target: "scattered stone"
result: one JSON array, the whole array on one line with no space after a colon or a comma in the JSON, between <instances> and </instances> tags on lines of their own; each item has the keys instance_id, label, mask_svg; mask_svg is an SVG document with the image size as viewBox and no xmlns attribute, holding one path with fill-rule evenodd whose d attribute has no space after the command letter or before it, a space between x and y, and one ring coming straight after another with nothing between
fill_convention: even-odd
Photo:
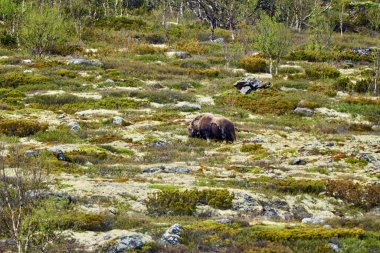
<instances>
[{"instance_id":1,"label":"scattered stone","mask_svg":"<svg viewBox=\"0 0 380 253\"><path fill-rule=\"evenodd\" d=\"M105 252L110 253L120 253L128 251L126 250L138 249L142 247L147 241L151 241L151 237L147 238L147 236L143 234L139 233L132 233L130 234L124 235L119 237L115 240L114 245Z\"/></svg>"},{"instance_id":2,"label":"scattered stone","mask_svg":"<svg viewBox=\"0 0 380 253\"><path fill-rule=\"evenodd\" d=\"M301 115L308 116L312 116L314 112L314 111L308 108L296 107L298 108L294 109L294 112Z\"/></svg>"},{"instance_id":3,"label":"scattered stone","mask_svg":"<svg viewBox=\"0 0 380 253\"><path fill-rule=\"evenodd\" d=\"M248 94L253 91L260 89L264 89L272 87L270 82L265 84L261 83L263 82L257 78L253 77L245 77L235 83L234 86L236 88L243 94Z\"/></svg>"},{"instance_id":4,"label":"scattered stone","mask_svg":"<svg viewBox=\"0 0 380 253\"><path fill-rule=\"evenodd\" d=\"M303 159L297 158L293 159L290 163L290 165L306 165L307 163L307 161Z\"/></svg>"},{"instance_id":5,"label":"scattered stone","mask_svg":"<svg viewBox=\"0 0 380 253\"><path fill-rule=\"evenodd\" d=\"M37 150L26 150L24 153L24 155L29 156L34 156L35 157L39 155L39 151Z\"/></svg>"},{"instance_id":6,"label":"scattered stone","mask_svg":"<svg viewBox=\"0 0 380 253\"><path fill-rule=\"evenodd\" d=\"M159 89L163 89L164 87L164 86L157 82L154 82L150 84L152 89L158 90Z\"/></svg>"},{"instance_id":7,"label":"scattered stone","mask_svg":"<svg viewBox=\"0 0 380 253\"><path fill-rule=\"evenodd\" d=\"M250 142L259 143L264 143L264 140L260 139L262 138L256 137L252 137L250 140Z\"/></svg>"},{"instance_id":8,"label":"scattered stone","mask_svg":"<svg viewBox=\"0 0 380 253\"><path fill-rule=\"evenodd\" d=\"M156 147L160 148L161 147L165 147L171 144L171 142L160 141L156 141L151 144L149 145L152 147Z\"/></svg>"},{"instance_id":9,"label":"scattered stone","mask_svg":"<svg viewBox=\"0 0 380 253\"><path fill-rule=\"evenodd\" d=\"M165 166L152 166L154 167L149 167L142 170L143 173L157 173L162 172L165 168Z\"/></svg>"},{"instance_id":10,"label":"scattered stone","mask_svg":"<svg viewBox=\"0 0 380 253\"><path fill-rule=\"evenodd\" d=\"M101 66L104 64L98 60L94 60L78 59L72 59L67 61L67 64L79 65L92 66Z\"/></svg>"},{"instance_id":11,"label":"scattered stone","mask_svg":"<svg viewBox=\"0 0 380 253\"><path fill-rule=\"evenodd\" d=\"M116 125L123 125L124 121L124 120L123 118L119 116L116 116L112 118L112 123Z\"/></svg>"},{"instance_id":12,"label":"scattered stone","mask_svg":"<svg viewBox=\"0 0 380 253\"><path fill-rule=\"evenodd\" d=\"M333 250L337 252L341 250L340 249L338 245L333 243L329 243L329 247Z\"/></svg>"},{"instance_id":13,"label":"scattered stone","mask_svg":"<svg viewBox=\"0 0 380 253\"><path fill-rule=\"evenodd\" d=\"M184 229L183 229L182 225L178 224L175 224L168 228L161 238L161 242L165 243L163 244L168 244L175 245L180 244L180 240L181 238L180 236Z\"/></svg>"},{"instance_id":14,"label":"scattered stone","mask_svg":"<svg viewBox=\"0 0 380 253\"><path fill-rule=\"evenodd\" d=\"M65 160L65 156L63 151L57 148L47 148L47 150L53 152L56 156L58 160L63 161Z\"/></svg>"},{"instance_id":15,"label":"scattered stone","mask_svg":"<svg viewBox=\"0 0 380 253\"><path fill-rule=\"evenodd\" d=\"M331 229L333 227L331 225L327 224L322 227L326 229Z\"/></svg>"},{"instance_id":16,"label":"scattered stone","mask_svg":"<svg viewBox=\"0 0 380 253\"><path fill-rule=\"evenodd\" d=\"M175 108L182 110L199 110L201 109L201 105L199 104L191 103L183 101L184 102L178 102L175 106Z\"/></svg>"},{"instance_id":17,"label":"scattered stone","mask_svg":"<svg viewBox=\"0 0 380 253\"><path fill-rule=\"evenodd\" d=\"M357 48L353 48L353 52L358 55L363 55L367 56L371 54L373 50L370 48L361 48L355 47Z\"/></svg>"},{"instance_id":18,"label":"scattered stone","mask_svg":"<svg viewBox=\"0 0 380 253\"><path fill-rule=\"evenodd\" d=\"M70 121L72 122L67 123L67 127L68 126L72 128L69 130L73 131L77 131L81 130L81 128L78 122L74 121Z\"/></svg>"},{"instance_id":19,"label":"scattered stone","mask_svg":"<svg viewBox=\"0 0 380 253\"><path fill-rule=\"evenodd\" d=\"M224 219L220 219L214 220L218 223L225 224L232 223L232 220L227 218L222 218Z\"/></svg>"},{"instance_id":20,"label":"scattered stone","mask_svg":"<svg viewBox=\"0 0 380 253\"><path fill-rule=\"evenodd\" d=\"M303 220L302 218L302 223L305 224L310 224L323 223L325 220L321 218L304 218Z\"/></svg>"},{"instance_id":21,"label":"scattered stone","mask_svg":"<svg viewBox=\"0 0 380 253\"><path fill-rule=\"evenodd\" d=\"M182 166L177 167L167 168L166 168L164 172L169 173L189 173L193 170L191 168Z\"/></svg>"},{"instance_id":22,"label":"scattered stone","mask_svg":"<svg viewBox=\"0 0 380 253\"><path fill-rule=\"evenodd\" d=\"M166 56L171 58L176 57L180 58L181 59L185 59L190 57L190 54L186 53L188 52L178 51L173 51L171 52L166 52Z\"/></svg>"},{"instance_id":23,"label":"scattered stone","mask_svg":"<svg viewBox=\"0 0 380 253\"><path fill-rule=\"evenodd\" d=\"M66 117L66 114L58 114L57 117L57 119L62 119Z\"/></svg>"},{"instance_id":24,"label":"scattered stone","mask_svg":"<svg viewBox=\"0 0 380 253\"><path fill-rule=\"evenodd\" d=\"M268 206L264 206L262 210L262 215L265 216L272 218L278 218L280 217L278 213L275 209Z\"/></svg>"},{"instance_id":25,"label":"scattered stone","mask_svg":"<svg viewBox=\"0 0 380 253\"><path fill-rule=\"evenodd\" d=\"M115 82L111 79L108 79L104 82L109 83L113 83Z\"/></svg>"},{"instance_id":26,"label":"scattered stone","mask_svg":"<svg viewBox=\"0 0 380 253\"><path fill-rule=\"evenodd\" d=\"M217 38L213 40L210 40L211 43L225 43L225 42L224 38Z\"/></svg>"},{"instance_id":27,"label":"scattered stone","mask_svg":"<svg viewBox=\"0 0 380 253\"><path fill-rule=\"evenodd\" d=\"M26 60L22 60L22 64L24 64L28 65L33 64L33 61L30 59L24 59Z\"/></svg>"}]
</instances>

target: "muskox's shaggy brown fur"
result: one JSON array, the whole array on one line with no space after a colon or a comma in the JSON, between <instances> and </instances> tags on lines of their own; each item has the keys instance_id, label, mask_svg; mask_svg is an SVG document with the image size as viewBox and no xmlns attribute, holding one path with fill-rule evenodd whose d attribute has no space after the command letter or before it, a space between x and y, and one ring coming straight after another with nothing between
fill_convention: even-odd
<instances>
[{"instance_id":1,"label":"muskox's shaggy brown fur","mask_svg":"<svg viewBox=\"0 0 380 253\"><path fill-rule=\"evenodd\" d=\"M189 136L194 137L206 139L214 139L225 140L228 142L234 142L236 139L234 124L229 120L223 117L217 117L211 114L201 114L194 118L188 128Z\"/></svg>"}]
</instances>

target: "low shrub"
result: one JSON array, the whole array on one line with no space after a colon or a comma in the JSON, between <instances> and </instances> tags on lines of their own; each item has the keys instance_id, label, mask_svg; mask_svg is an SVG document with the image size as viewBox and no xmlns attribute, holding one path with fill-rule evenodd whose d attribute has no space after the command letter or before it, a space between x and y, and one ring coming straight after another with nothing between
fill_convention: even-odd
<instances>
[{"instance_id":1,"label":"low shrub","mask_svg":"<svg viewBox=\"0 0 380 253\"><path fill-rule=\"evenodd\" d=\"M368 210L379 205L380 201L380 185L364 185L354 182L350 180L328 180L326 187L326 191L328 195L339 198L350 203L354 205Z\"/></svg>"},{"instance_id":2,"label":"low shrub","mask_svg":"<svg viewBox=\"0 0 380 253\"><path fill-rule=\"evenodd\" d=\"M205 45L202 45L199 41L195 40L182 40L176 43L176 49L184 51L190 54L204 54L208 53L209 50L208 49Z\"/></svg>"},{"instance_id":3,"label":"low shrub","mask_svg":"<svg viewBox=\"0 0 380 253\"><path fill-rule=\"evenodd\" d=\"M281 67L278 69L278 73L281 74L295 74L302 73L302 69L295 67L287 66L289 67Z\"/></svg>"},{"instance_id":4,"label":"low shrub","mask_svg":"<svg viewBox=\"0 0 380 253\"><path fill-rule=\"evenodd\" d=\"M244 69L249 72L253 73L262 72L267 72L268 68L268 65L266 61L262 56L258 55L252 55L250 56L246 56L241 59L240 60L240 67Z\"/></svg>"},{"instance_id":5,"label":"low shrub","mask_svg":"<svg viewBox=\"0 0 380 253\"><path fill-rule=\"evenodd\" d=\"M111 28L117 31L123 29L133 30L137 30L145 27L146 26L146 22L141 19L130 18L123 16L106 16L96 21L95 25L99 27Z\"/></svg>"},{"instance_id":6,"label":"low shrub","mask_svg":"<svg viewBox=\"0 0 380 253\"><path fill-rule=\"evenodd\" d=\"M13 89L8 89L0 88L0 101L5 103L8 104L16 104L21 101L20 100L26 96L23 92Z\"/></svg>"},{"instance_id":7,"label":"low shrub","mask_svg":"<svg viewBox=\"0 0 380 253\"><path fill-rule=\"evenodd\" d=\"M336 90L341 91L345 91L349 90L352 86L352 83L349 78L345 77L341 77L336 80L337 81L333 84L333 88Z\"/></svg>"},{"instance_id":8,"label":"low shrub","mask_svg":"<svg viewBox=\"0 0 380 253\"><path fill-rule=\"evenodd\" d=\"M17 88L18 86L25 85L29 85L42 84L46 82L47 78L43 76L37 75L27 74L19 72L9 72L0 76L0 88Z\"/></svg>"},{"instance_id":9,"label":"low shrub","mask_svg":"<svg viewBox=\"0 0 380 253\"><path fill-rule=\"evenodd\" d=\"M55 74L61 76L61 77L76 78L78 75L76 71L64 69L60 69L55 71Z\"/></svg>"},{"instance_id":10,"label":"low shrub","mask_svg":"<svg viewBox=\"0 0 380 253\"><path fill-rule=\"evenodd\" d=\"M7 119L1 120L0 118L0 133L9 136L13 136L24 137L35 134L36 133L40 131L44 131L48 128L48 124L41 124L37 122L33 121L23 120L19 120Z\"/></svg>"},{"instance_id":11,"label":"low shrub","mask_svg":"<svg viewBox=\"0 0 380 253\"><path fill-rule=\"evenodd\" d=\"M371 82L371 80L369 79L362 79L358 81L354 84L353 85L353 91L360 93L364 93L368 92Z\"/></svg>"},{"instance_id":12,"label":"low shrub","mask_svg":"<svg viewBox=\"0 0 380 253\"><path fill-rule=\"evenodd\" d=\"M256 231L252 232L250 238L260 238L272 241L284 241L298 239L312 239L323 238L325 239L334 237L341 238L360 238L364 236L364 230L357 228L348 229L342 228L337 229L315 228L297 228L293 229L283 229Z\"/></svg>"},{"instance_id":13,"label":"low shrub","mask_svg":"<svg viewBox=\"0 0 380 253\"><path fill-rule=\"evenodd\" d=\"M317 64L319 65L314 65L310 67L305 70L305 73L308 78L315 79L324 79L333 78L331 79L337 78L340 76L340 72L336 68L323 64Z\"/></svg>"},{"instance_id":14,"label":"low shrub","mask_svg":"<svg viewBox=\"0 0 380 253\"><path fill-rule=\"evenodd\" d=\"M298 99L292 96L273 90L265 90L263 91L259 91L245 95L243 94L229 94L218 98L217 102L223 105L233 106L236 107L251 111L251 112L259 114L268 114L281 115L292 111L296 108L298 103Z\"/></svg>"},{"instance_id":15,"label":"low shrub","mask_svg":"<svg viewBox=\"0 0 380 253\"><path fill-rule=\"evenodd\" d=\"M223 209L227 209L232 207L232 202L234 195L229 193L227 189L208 190L204 190L200 191L195 189L196 190L187 190L183 191L175 190L169 190L151 194L146 200L146 204L148 211L151 215L191 215L195 212L197 204L202 204L209 205L216 208Z\"/></svg>"},{"instance_id":16,"label":"low shrub","mask_svg":"<svg viewBox=\"0 0 380 253\"><path fill-rule=\"evenodd\" d=\"M250 144L244 144L240 149L241 152L250 153L256 152L261 150L264 149L261 144L257 143L254 143Z\"/></svg>"}]
</instances>

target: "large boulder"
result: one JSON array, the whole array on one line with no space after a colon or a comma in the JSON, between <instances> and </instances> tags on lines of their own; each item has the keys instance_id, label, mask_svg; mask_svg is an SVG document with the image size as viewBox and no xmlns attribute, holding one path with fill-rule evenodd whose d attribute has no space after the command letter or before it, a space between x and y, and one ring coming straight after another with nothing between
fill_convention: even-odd
<instances>
[{"instance_id":1,"label":"large boulder","mask_svg":"<svg viewBox=\"0 0 380 253\"><path fill-rule=\"evenodd\" d=\"M117 253L128 252L135 249L139 249L145 244L152 241L151 237L140 233L135 233L131 232L121 236L117 238L114 242L113 246L109 248L106 252L109 253Z\"/></svg>"},{"instance_id":2,"label":"large boulder","mask_svg":"<svg viewBox=\"0 0 380 253\"><path fill-rule=\"evenodd\" d=\"M298 107L294 110L294 113L306 116L310 116L309 117L313 115L314 113L314 111L308 108Z\"/></svg>"},{"instance_id":3,"label":"large boulder","mask_svg":"<svg viewBox=\"0 0 380 253\"><path fill-rule=\"evenodd\" d=\"M271 87L271 83L264 83L260 80L258 78L250 77L245 77L235 83L234 86L237 89L243 94L248 94L253 91L260 89L264 89L269 88Z\"/></svg>"}]
</instances>

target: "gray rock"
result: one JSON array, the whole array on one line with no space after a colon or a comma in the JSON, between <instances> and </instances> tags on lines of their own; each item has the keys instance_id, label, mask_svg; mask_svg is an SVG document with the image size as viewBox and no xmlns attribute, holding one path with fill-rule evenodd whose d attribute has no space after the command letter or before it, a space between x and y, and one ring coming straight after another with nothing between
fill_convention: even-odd
<instances>
[{"instance_id":1,"label":"gray rock","mask_svg":"<svg viewBox=\"0 0 380 253\"><path fill-rule=\"evenodd\" d=\"M163 165L159 166L154 166L146 168L141 171L144 173L156 173L163 172L163 171L165 168L165 166L161 166Z\"/></svg>"},{"instance_id":2,"label":"gray rock","mask_svg":"<svg viewBox=\"0 0 380 253\"><path fill-rule=\"evenodd\" d=\"M62 119L66 117L66 114L59 114L55 117L57 117L57 119Z\"/></svg>"},{"instance_id":3,"label":"gray rock","mask_svg":"<svg viewBox=\"0 0 380 253\"><path fill-rule=\"evenodd\" d=\"M152 147L153 147L159 148L168 146L172 143L170 142L160 141L156 141L151 144L149 145Z\"/></svg>"},{"instance_id":4,"label":"gray rock","mask_svg":"<svg viewBox=\"0 0 380 253\"><path fill-rule=\"evenodd\" d=\"M63 161L65 160L65 156L63 151L57 148L47 148L47 151L49 151L53 152L56 156L58 160Z\"/></svg>"},{"instance_id":5,"label":"gray rock","mask_svg":"<svg viewBox=\"0 0 380 253\"><path fill-rule=\"evenodd\" d=\"M184 229L183 229L182 225L178 224L174 224L174 225L167 229L161 238L161 242L165 244L169 244L174 245L180 244L181 235Z\"/></svg>"},{"instance_id":6,"label":"gray rock","mask_svg":"<svg viewBox=\"0 0 380 253\"><path fill-rule=\"evenodd\" d=\"M253 137L249 140L252 142L259 143L264 143L264 140L260 139L262 138L257 137Z\"/></svg>"},{"instance_id":7,"label":"gray rock","mask_svg":"<svg viewBox=\"0 0 380 253\"><path fill-rule=\"evenodd\" d=\"M232 220L227 218L222 218L224 219L220 219L214 220L218 223L225 224L232 223Z\"/></svg>"},{"instance_id":8,"label":"gray rock","mask_svg":"<svg viewBox=\"0 0 380 253\"><path fill-rule=\"evenodd\" d=\"M352 51L356 54L359 55L363 55L367 56L371 54L373 50L370 48L360 48L356 47L355 49L354 47Z\"/></svg>"},{"instance_id":9,"label":"gray rock","mask_svg":"<svg viewBox=\"0 0 380 253\"><path fill-rule=\"evenodd\" d=\"M78 65L91 66L101 66L104 64L98 60L94 60L78 59L72 59L67 61L68 64Z\"/></svg>"},{"instance_id":10,"label":"gray rock","mask_svg":"<svg viewBox=\"0 0 380 253\"><path fill-rule=\"evenodd\" d=\"M213 40L210 40L211 43L225 43L225 42L224 38L217 38Z\"/></svg>"},{"instance_id":11,"label":"gray rock","mask_svg":"<svg viewBox=\"0 0 380 253\"><path fill-rule=\"evenodd\" d=\"M290 163L290 165L306 165L307 163L307 161L303 159L297 158L293 159Z\"/></svg>"},{"instance_id":12,"label":"gray rock","mask_svg":"<svg viewBox=\"0 0 380 253\"><path fill-rule=\"evenodd\" d=\"M164 172L169 173L189 173L193 170L191 168L182 166L180 166L178 167L166 168L164 171Z\"/></svg>"},{"instance_id":13,"label":"gray rock","mask_svg":"<svg viewBox=\"0 0 380 253\"><path fill-rule=\"evenodd\" d=\"M298 114L306 116L312 116L314 113L314 111L310 109L306 108L298 107L293 111L297 114Z\"/></svg>"},{"instance_id":14,"label":"gray rock","mask_svg":"<svg viewBox=\"0 0 380 253\"><path fill-rule=\"evenodd\" d=\"M178 102L175 106L175 108L182 110L199 110L201 109L201 105L200 104L196 104L187 102L183 101L185 102Z\"/></svg>"},{"instance_id":15,"label":"gray rock","mask_svg":"<svg viewBox=\"0 0 380 253\"><path fill-rule=\"evenodd\" d=\"M331 229L333 227L331 225L327 224L322 227L326 229Z\"/></svg>"},{"instance_id":16,"label":"gray rock","mask_svg":"<svg viewBox=\"0 0 380 253\"><path fill-rule=\"evenodd\" d=\"M333 250L337 252L341 251L340 250L339 246L338 245L333 243L329 243L329 247Z\"/></svg>"},{"instance_id":17,"label":"gray rock","mask_svg":"<svg viewBox=\"0 0 380 253\"><path fill-rule=\"evenodd\" d=\"M178 51L174 51L170 52L166 52L166 55L169 57L176 57L181 59L185 59L190 57L190 54L186 53L188 52Z\"/></svg>"},{"instance_id":18,"label":"gray rock","mask_svg":"<svg viewBox=\"0 0 380 253\"><path fill-rule=\"evenodd\" d=\"M111 248L106 251L108 253L122 253L127 251L128 250L137 249L141 248L144 244L144 235L139 233L134 233L136 234L130 234L122 236L116 239L114 244Z\"/></svg>"},{"instance_id":19,"label":"gray rock","mask_svg":"<svg viewBox=\"0 0 380 253\"><path fill-rule=\"evenodd\" d=\"M265 216L272 218L278 218L280 217L278 213L275 209L268 206L264 206L261 213L264 217Z\"/></svg>"},{"instance_id":20,"label":"gray rock","mask_svg":"<svg viewBox=\"0 0 380 253\"><path fill-rule=\"evenodd\" d=\"M239 196L240 194L239 195L235 195L235 199L233 201L233 210L237 210L247 212L252 212L258 205L258 204L254 199L253 197L247 194L242 195L244 196Z\"/></svg>"},{"instance_id":21,"label":"gray rock","mask_svg":"<svg viewBox=\"0 0 380 253\"><path fill-rule=\"evenodd\" d=\"M109 83L113 83L115 82L111 79L108 79L104 82Z\"/></svg>"},{"instance_id":22,"label":"gray rock","mask_svg":"<svg viewBox=\"0 0 380 253\"><path fill-rule=\"evenodd\" d=\"M119 116L116 116L112 118L112 123L118 125L123 125L124 121L124 120L123 118Z\"/></svg>"},{"instance_id":23,"label":"gray rock","mask_svg":"<svg viewBox=\"0 0 380 253\"><path fill-rule=\"evenodd\" d=\"M24 64L29 65L33 63L34 62L30 59L24 59L26 60L22 60L22 64Z\"/></svg>"},{"instance_id":24,"label":"gray rock","mask_svg":"<svg viewBox=\"0 0 380 253\"><path fill-rule=\"evenodd\" d=\"M24 155L29 156L34 156L35 157L39 155L39 151L37 150L26 150L24 153Z\"/></svg>"},{"instance_id":25,"label":"gray rock","mask_svg":"<svg viewBox=\"0 0 380 253\"><path fill-rule=\"evenodd\" d=\"M67 126L71 127L71 131L77 131L81 130L81 128L78 122L74 121L70 121L72 122L67 123Z\"/></svg>"},{"instance_id":26,"label":"gray rock","mask_svg":"<svg viewBox=\"0 0 380 253\"><path fill-rule=\"evenodd\" d=\"M321 218L304 218L303 220L302 218L302 223L305 224L310 224L323 223L325 220Z\"/></svg>"},{"instance_id":27,"label":"gray rock","mask_svg":"<svg viewBox=\"0 0 380 253\"><path fill-rule=\"evenodd\" d=\"M237 89L243 94L248 94L253 91L260 89L264 89L272 87L270 82L265 84L260 80L256 78L252 77L245 77L235 83L234 86Z\"/></svg>"}]
</instances>

